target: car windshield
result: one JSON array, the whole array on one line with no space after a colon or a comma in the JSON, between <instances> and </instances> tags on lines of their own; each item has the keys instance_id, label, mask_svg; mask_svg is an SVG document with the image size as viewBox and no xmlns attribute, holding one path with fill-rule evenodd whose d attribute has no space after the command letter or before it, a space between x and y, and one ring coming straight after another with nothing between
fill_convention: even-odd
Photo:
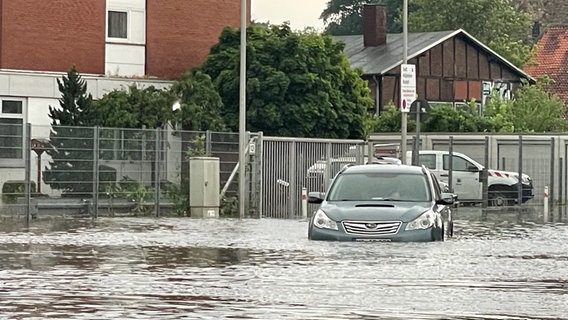
<instances>
[{"instance_id":1,"label":"car windshield","mask_svg":"<svg viewBox=\"0 0 568 320\"><path fill-rule=\"evenodd\" d=\"M430 193L426 176L422 174L408 173L390 173L383 172L379 173L348 173L339 175L334 182L329 193L328 201L406 201L421 202L430 200Z\"/></svg>"}]
</instances>

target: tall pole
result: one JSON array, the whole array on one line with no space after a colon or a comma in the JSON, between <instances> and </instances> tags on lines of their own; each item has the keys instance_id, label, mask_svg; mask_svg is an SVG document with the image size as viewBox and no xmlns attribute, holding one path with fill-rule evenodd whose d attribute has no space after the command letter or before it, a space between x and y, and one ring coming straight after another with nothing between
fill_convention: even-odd
<instances>
[{"instance_id":1,"label":"tall pole","mask_svg":"<svg viewBox=\"0 0 568 320\"><path fill-rule=\"evenodd\" d=\"M246 145L246 70L246 40L247 18L247 0L241 0L241 22L240 29L241 27L240 42L240 85L239 122L239 196L238 200L239 204L239 217L242 218L245 216L246 176L246 157L245 153Z\"/></svg>"},{"instance_id":2,"label":"tall pole","mask_svg":"<svg viewBox=\"0 0 568 320\"><path fill-rule=\"evenodd\" d=\"M406 64L408 59L408 0L403 0L403 64ZM406 164L407 142L407 118L408 112L402 112L401 131L401 160L403 164ZM400 85L402 86L402 71L401 69ZM400 98L402 106L402 95Z\"/></svg>"}]
</instances>

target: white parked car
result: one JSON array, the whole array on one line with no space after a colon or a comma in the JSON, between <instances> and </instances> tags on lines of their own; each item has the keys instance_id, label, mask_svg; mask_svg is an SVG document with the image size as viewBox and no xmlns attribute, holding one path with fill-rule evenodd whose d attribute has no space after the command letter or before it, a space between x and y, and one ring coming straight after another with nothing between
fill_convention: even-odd
<instances>
[{"instance_id":1,"label":"white parked car","mask_svg":"<svg viewBox=\"0 0 568 320\"><path fill-rule=\"evenodd\" d=\"M518 202L518 194L519 188L522 188L522 203L534 198L533 191L532 179L524 173L519 180L519 173L492 169L488 169L488 189L489 205L494 206L501 206L512 205ZM470 203L481 202L483 199L481 173L485 167L463 153L453 152L452 157L452 183L453 191L457 196L461 203ZM423 165L430 169L437 177L441 181L449 182L450 155L448 151L434 150L419 150L419 165ZM411 163L412 157L412 151L407 151L407 163Z\"/></svg>"}]
</instances>

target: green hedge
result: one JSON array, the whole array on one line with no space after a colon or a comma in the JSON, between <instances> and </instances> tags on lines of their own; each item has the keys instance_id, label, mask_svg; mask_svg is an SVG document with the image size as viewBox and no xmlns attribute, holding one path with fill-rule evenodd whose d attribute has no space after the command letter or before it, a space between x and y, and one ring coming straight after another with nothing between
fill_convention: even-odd
<instances>
[{"instance_id":1,"label":"green hedge","mask_svg":"<svg viewBox=\"0 0 568 320\"><path fill-rule=\"evenodd\" d=\"M25 192L25 181L21 180L10 180L3 183L2 188L2 201L7 204L15 203L18 197L23 197ZM30 186L30 192L32 196L37 196L36 187L36 183L33 181L31 181Z\"/></svg>"}]
</instances>

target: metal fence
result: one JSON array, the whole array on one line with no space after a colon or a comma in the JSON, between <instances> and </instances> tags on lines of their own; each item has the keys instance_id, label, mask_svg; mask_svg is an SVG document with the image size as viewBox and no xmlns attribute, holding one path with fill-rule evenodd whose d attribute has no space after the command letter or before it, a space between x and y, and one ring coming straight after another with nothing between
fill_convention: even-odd
<instances>
[{"instance_id":1,"label":"metal fence","mask_svg":"<svg viewBox=\"0 0 568 320\"><path fill-rule=\"evenodd\" d=\"M183 131L169 127L161 129L136 129L85 127L19 126L20 130L0 130L0 183L2 190L0 213L20 213L30 217L38 212L81 213L92 216L123 214L152 215L186 214L190 197L188 156L209 155L220 158L220 174L222 202L221 214L238 216L238 133ZM369 143L400 143L400 134L383 134L370 136L369 141L278 137L266 137L259 133L248 133L246 176L246 216L281 218L293 218L302 216L302 191L325 191L331 178L347 163L364 163ZM448 150L465 153L488 168L527 173L533 180L535 198L525 205L542 205L545 186L549 191L551 204L565 204L568 193L567 165L568 153L568 135L423 134L420 138L419 149ZM408 150L412 150L413 142L412 137L407 142ZM317 208L310 204L307 212L312 212Z\"/></svg>"},{"instance_id":2,"label":"metal fence","mask_svg":"<svg viewBox=\"0 0 568 320\"><path fill-rule=\"evenodd\" d=\"M304 138L270 137L263 137L262 194L262 215L267 217L282 218L295 218L301 216L301 202L302 188L312 191L325 191L330 180L346 163L362 163L362 152L363 140L308 139ZM315 210L315 206L309 205L308 212Z\"/></svg>"},{"instance_id":3,"label":"metal fence","mask_svg":"<svg viewBox=\"0 0 568 320\"><path fill-rule=\"evenodd\" d=\"M366 156L369 152L369 144L400 144L400 134L372 134L367 141L357 140L339 140L268 137L263 137L263 165L262 214L267 217L292 218L301 216L301 200L303 187L310 191L325 191L331 178L347 163L364 163ZM523 207L542 207L545 200L544 191L548 190L548 202L552 205L565 205L568 197L568 177L566 169L568 165L568 135L516 134L423 134L418 145L421 150L443 150L464 153L487 168L528 174L532 179L534 198L522 204ZM407 142L407 150L411 151L416 143L411 135ZM318 206L309 205L308 213L313 212ZM488 190L484 189L483 199L488 199Z\"/></svg>"},{"instance_id":4,"label":"metal fence","mask_svg":"<svg viewBox=\"0 0 568 320\"><path fill-rule=\"evenodd\" d=\"M81 213L95 217L101 214L113 215L118 214L154 215L171 214L186 215L190 193L189 186L189 156L209 155L220 158L220 181L222 186L227 183L238 159L238 134L206 131L202 132L177 130L171 127L159 129L134 129L87 127L41 126L27 126L18 130L9 130L0 134L0 140L10 142L12 147L23 151L0 154L0 184L2 188L1 213L20 213L30 217L38 212ZM227 187L222 209L224 214L233 214L237 185Z\"/></svg>"},{"instance_id":5,"label":"metal fence","mask_svg":"<svg viewBox=\"0 0 568 320\"><path fill-rule=\"evenodd\" d=\"M443 134L422 133L418 145L411 135L407 143L407 150L412 151L416 144L422 150L451 150L463 153L490 169L495 169L516 172L522 172L529 175L532 179L535 197L524 205L531 205L542 206L544 199L544 190L546 186L549 191L549 204L561 205L566 203L567 195L567 175L568 135L526 134L522 135L514 134L461 134L457 133ZM370 136L369 140L378 143L401 143L400 134L375 134Z\"/></svg>"}]
</instances>

